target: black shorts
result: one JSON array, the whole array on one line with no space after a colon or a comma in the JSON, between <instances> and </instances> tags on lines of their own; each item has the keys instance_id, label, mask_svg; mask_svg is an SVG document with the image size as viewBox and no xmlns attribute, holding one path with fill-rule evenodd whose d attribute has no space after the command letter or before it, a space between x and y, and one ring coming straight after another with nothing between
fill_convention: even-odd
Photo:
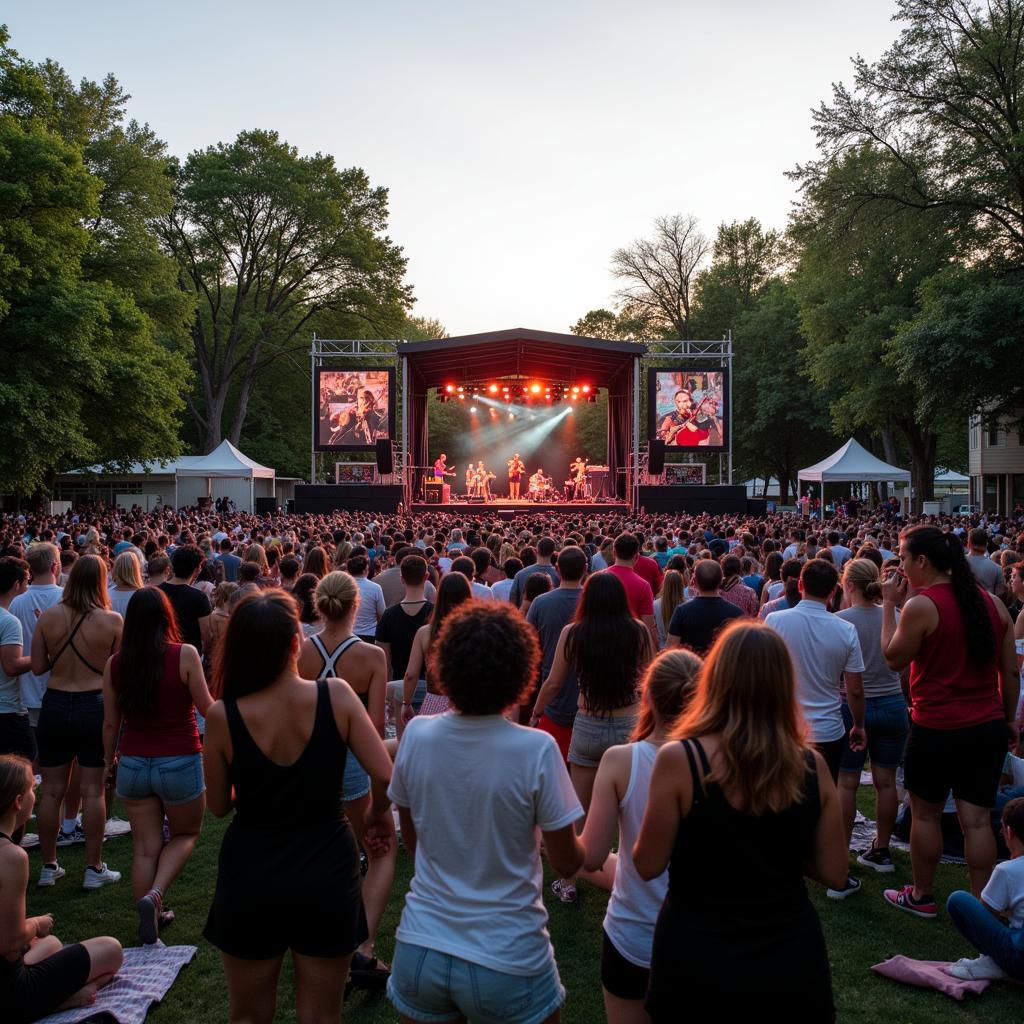
<instances>
[{"instance_id":1,"label":"black shorts","mask_svg":"<svg viewBox=\"0 0 1024 1024\"><path fill-rule=\"evenodd\" d=\"M907 790L920 799L933 804L945 803L951 789L954 797L980 807L991 808L994 804L1007 748L1008 739L1005 723L999 720L959 729L939 730L911 724L904 757L904 779Z\"/></svg>"},{"instance_id":2,"label":"black shorts","mask_svg":"<svg viewBox=\"0 0 1024 1024\"><path fill-rule=\"evenodd\" d=\"M647 993L650 972L648 968L639 967L628 960L617 950L606 931L602 930L601 977L602 987L612 995L625 1000L643 1000Z\"/></svg>"},{"instance_id":3,"label":"black shorts","mask_svg":"<svg viewBox=\"0 0 1024 1024\"><path fill-rule=\"evenodd\" d=\"M47 689L43 697L36 734L40 766L48 768L62 766L76 760L81 768L102 768L104 764L103 737L103 691L75 692Z\"/></svg>"},{"instance_id":4,"label":"black shorts","mask_svg":"<svg viewBox=\"0 0 1024 1024\"><path fill-rule=\"evenodd\" d=\"M35 758L36 749L33 732L28 714L6 713L0 715L0 754L14 754L22 756L31 761Z\"/></svg>"},{"instance_id":5,"label":"black shorts","mask_svg":"<svg viewBox=\"0 0 1024 1024\"><path fill-rule=\"evenodd\" d=\"M28 1024L50 1014L88 982L91 970L91 959L84 945L76 943L64 947L38 963L27 965L21 959L0 964L0 1004L4 1009L3 1019L10 1024Z\"/></svg>"}]
</instances>

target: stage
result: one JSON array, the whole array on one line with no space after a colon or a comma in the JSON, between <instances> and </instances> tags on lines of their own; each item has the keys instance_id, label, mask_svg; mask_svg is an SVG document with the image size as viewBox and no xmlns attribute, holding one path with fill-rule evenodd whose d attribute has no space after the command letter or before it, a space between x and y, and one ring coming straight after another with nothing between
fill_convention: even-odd
<instances>
[{"instance_id":1,"label":"stage","mask_svg":"<svg viewBox=\"0 0 1024 1024\"><path fill-rule=\"evenodd\" d=\"M451 501L445 504L414 502L410 507L410 511L417 514L437 513L467 515L484 515L504 519L541 514L559 513L567 515L598 516L628 512L628 503L621 501L589 502L535 502L527 500L515 500L497 498L489 502Z\"/></svg>"}]
</instances>

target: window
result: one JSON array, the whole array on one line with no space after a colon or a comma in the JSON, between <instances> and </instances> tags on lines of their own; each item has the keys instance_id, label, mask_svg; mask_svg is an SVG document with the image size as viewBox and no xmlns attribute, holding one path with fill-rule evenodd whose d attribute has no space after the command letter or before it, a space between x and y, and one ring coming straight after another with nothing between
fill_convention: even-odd
<instances>
[{"instance_id":1,"label":"window","mask_svg":"<svg viewBox=\"0 0 1024 1024\"><path fill-rule=\"evenodd\" d=\"M1006 446L1006 433L998 423L993 423L986 426L986 447L991 448L1002 448Z\"/></svg>"},{"instance_id":2,"label":"window","mask_svg":"<svg viewBox=\"0 0 1024 1024\"><path fill-rule=\"evenodd\" d=\"M981 445L981 424L980 417L975 417L970 418L969 427L969 444L970 450L974 451L980 449Z\"/></svg>"}]
</instances>

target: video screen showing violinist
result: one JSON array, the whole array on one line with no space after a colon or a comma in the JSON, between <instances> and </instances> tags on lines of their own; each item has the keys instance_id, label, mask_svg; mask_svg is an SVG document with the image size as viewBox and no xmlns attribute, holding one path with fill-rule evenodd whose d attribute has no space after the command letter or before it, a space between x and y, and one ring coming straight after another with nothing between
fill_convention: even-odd
<instances>
[{"instance_id":1,"label":"video screen showing violinist","mask_svg":"<svg viewBox=\"0 0 1024 1024\"><path fill-rule=\"evenodd\" d=\"M668 448L697 448L713 451L724 451L728 448L727 427L727 374L725 370L653 370L649 371L650 436L663 440Z\"/></svg>"},{"instance_id":2,"label":"video screen showing violinist","mask_svg":"<svg viewBox=\"0 0 1024 1024\"><path fill-rule=\"evenodd\" d=\"M392 370L373 370L361 369L340 371L321 369L317 372L316 450L353 451L374 449L377 440L390 438L393 432L394 418L393 400L394 386L394 374Z\"/></svg>"}]
</instances>

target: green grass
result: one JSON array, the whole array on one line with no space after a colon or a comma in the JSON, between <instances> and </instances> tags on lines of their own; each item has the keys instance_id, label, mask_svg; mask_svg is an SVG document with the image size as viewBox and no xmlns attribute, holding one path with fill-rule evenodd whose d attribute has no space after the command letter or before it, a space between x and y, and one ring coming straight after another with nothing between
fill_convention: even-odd
<instances>
[{"instance_id":1,"label":"green grass","mask_svg":"<svg viewBox=\"0 0 1024 1024\"><path fill-rule=\"evenodd\" d=\"M962 1004L938 993L906 987L873 975L868 967L898 952L919 959L953 960L972 953L943 912L937 921L922 921L884 906L882 889L910 879L909 857L896 851L897 875L884 876L862 869L863 891L843 902L827 900L820 886L811 885L812 899L822 919L832 966L833 987L840 1022L931 1024L938 1021L1008 1024L1022 1020L1024 992L1000 983ZM163 1004L148 1018L156 1024L218 1024L226 1019L227 995L217 953L201 936L214 886L219 845L226 823L209 816L195 855L171 891L170 902L178 918L164 937L169 944L194 944L200 949L195 960L183 970ZM134 913L128 879L131 856L130 837L109 841L104 854L111 867L125 874L121 884L87 894L78 888L85 864L82 847L60 850L60 858L69 875L52 889L37 889L34 884L40 864L38 851L31 854L33 882L28 891L28 914L54 912L56 934L66 942L98 934L113 934L126 945L136 944ZM599 890L580 884L581 900L576 906L562 906L545 893L551 918L550 927L562 980L569 994L562 1019L570 1024L599 1024L604 1019L599 976L601 926L606 898ZM388 961L412 864L404 851L400 852L395 893L382 924L377 951ZM384 997L357 992L345 1004L345 1019L352 1024L374 1024L397 1019ZM292 973L286 962L278 995L278 1021L294 1022ZM966 868L941 865L936 885L941 899L955 888L966 888ZM872 790L861 788L861 802L866 813Z\"/></svg>"}]
</instances>

